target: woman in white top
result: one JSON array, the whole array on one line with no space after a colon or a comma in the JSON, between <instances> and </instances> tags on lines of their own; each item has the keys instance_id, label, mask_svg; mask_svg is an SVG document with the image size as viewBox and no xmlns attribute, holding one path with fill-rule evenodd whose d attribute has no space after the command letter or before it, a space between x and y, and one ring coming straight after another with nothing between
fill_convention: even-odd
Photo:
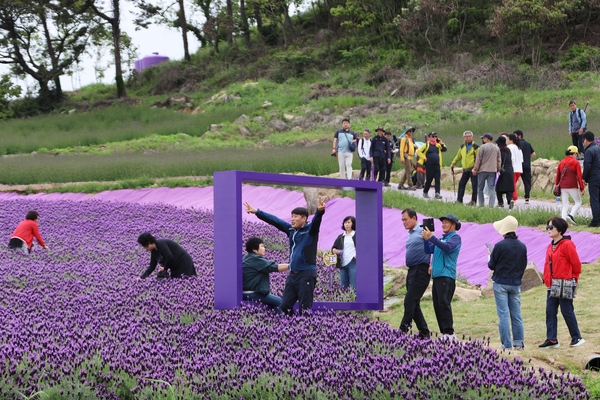
<instances>
[{"instance_id":1,"label":"woman in white top","mask_svg":"<svg viewBox=\"0 0 600 400\"><path fill-rule=\"evenodd\" d=\"M518 199L517 182L523 171L523 155L522 151L520 147L520 140L515 134L510 133L507 138L508 147L510 150L514 173L514 187L513 200L516 202Z\"/></svg>"},{"instance_id":2,"label":"woman in white top","mask_svg":"<svg viewBox=\"0 0 600 400\"><path fill-rule=\"evenodd\" d=\"M332 252L337 255L337 263L336 267L340 270L340 283L345 288L351 287L356 290L356 240L355 236L356 222L355 217L351 216L346 216L343 221L342 228L345 231L337 237L332 248Z\"/></svg>"}]
</instances>

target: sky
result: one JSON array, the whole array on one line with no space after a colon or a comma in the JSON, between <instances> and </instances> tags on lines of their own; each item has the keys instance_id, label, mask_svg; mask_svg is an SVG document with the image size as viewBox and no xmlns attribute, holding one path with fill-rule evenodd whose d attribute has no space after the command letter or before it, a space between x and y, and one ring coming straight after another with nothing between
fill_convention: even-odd
<instances>
[{"instance_id":1,"label":"sky","mask_svg":"<svg viewBox=\"0 0 600 400\"><path fill-rule=\"evenodd\" d=\"M121 30L132 37L134 45L138 47L138 59L156 52L173 60L182 60L184 54L182 37L180 31L163 25L151 25L146 29L136 31L133 22L134 17L130 11L134 8L125 0L122 4L121 21ZM62 91L73 91L90 84L97 83L94 68L95 61L94 57L86 56L81 64L83 71L74 73L73 77L61 76ZM22 87L24 95L27 87L31 87L34 93L37 93L37 86L34 80L28 77L26 80L14 78L13 81ZM193 34L188 33L188 43L190 54L195 53L200 46L199 42ZM114 84L114 64L105 71L105 76L100 83ZM5 65L0 65L0 74L9 73L9 68ZM105 54L105 65L110 60L111 54L107 48ZM186 12L186 18L192 15L191 10ZM194 18L201 18L200 14L194 14ZM124 74L127 66L123 65Z\"/></svg>"}]
</instances>

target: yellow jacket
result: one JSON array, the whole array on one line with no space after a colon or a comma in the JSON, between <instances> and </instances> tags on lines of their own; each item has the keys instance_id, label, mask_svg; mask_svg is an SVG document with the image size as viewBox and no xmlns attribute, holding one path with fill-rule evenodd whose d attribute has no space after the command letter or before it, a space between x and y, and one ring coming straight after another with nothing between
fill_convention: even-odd
<instances>
[{"instance_id":1,"label":"yellow jacket","mask_svg":"<svg viewBox=\"0 0 600 400\"><path fill-rule=\"evenodd\" d=\"M421 165L424 165L426 157L427 152L430 146L430 141L426 141L417 151L417 157L418 155L417 163ZM436 147L438 148L440 164L440 167L442 167L442 152L444 152L447 150L446 146L439 143L435 143Z\"/></svg>"},{"instance_id":2,"label":"yellow jacket","mask_svg":"<svg viewBox=\"0 0 600 400\"><path fill-rule=\"evenodd\" d=\"M403 156L406 154L412 159L415 153L415 146L413 142L413 138L411 136L410 138L406 135L401 138L399 149L399 151L400 161L403 162L405 157Z\"/></svg>"}]
</instances>

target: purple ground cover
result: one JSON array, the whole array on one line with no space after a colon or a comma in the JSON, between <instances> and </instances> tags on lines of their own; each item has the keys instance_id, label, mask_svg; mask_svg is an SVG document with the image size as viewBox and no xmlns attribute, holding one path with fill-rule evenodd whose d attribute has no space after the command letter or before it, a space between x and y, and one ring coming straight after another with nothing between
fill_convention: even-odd
<instances>
[{"instance_id":1,"label":"purple ground cover","mask_svg":"<svg viewBox=\"0 0 600 400\"><path fill-rule=\"evenodd\" d=\"M29 257L0 246L0 363L0 398L15 398L42 390L58 398L199 398L329 398L449 398L590 398L578 377L528 368L520 359L510 360L481 341L468 339L457 343L434 340L418 340L361 313L343 312L322 312L309 317L281 318L251 305L225 312L213 310L212 271L212 215L208 212L162 205L91 201L46 201L26 199L3 200L0 233L5 241L29 208L39 210L41 233L51 249L48 253L37 247ZM193 257L199 276L178 280L136 279L148 264L149 256L136 243L137 234L146 230L178 241ZM272 227L246 221L243 236L259 235L266 239L269 257L283 263L287 256L287 239ZM352 296L340 288L334 270L320 266L317 299L340 302ZM273 292L281 294L285 273L272 277Z\"/></svg>"}]
</instances>

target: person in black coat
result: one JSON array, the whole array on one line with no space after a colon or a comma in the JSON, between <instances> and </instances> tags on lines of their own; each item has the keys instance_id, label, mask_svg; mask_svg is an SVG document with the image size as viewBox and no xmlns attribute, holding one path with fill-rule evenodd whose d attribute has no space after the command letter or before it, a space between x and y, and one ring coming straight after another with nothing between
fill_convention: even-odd
<instances>
[{"instance_id":1,"label":"person in black coat","mask_svg":"<svg viewBox=\"0 0 600 400\"><path fill-rule=\"evenodd\" d=\"M513 193L514 191L514 172L512 162L512 157L510 149L508 148L505 136L500 136L496 141L497 144L500 150L501 166L500 175L496 183L495 189L498 202L498 207L504 207L503 195L506 195L506 199L510 209L514 207Z\"/></svg>"},{"instance_id":2,"label":"person in black coat","mask_svg":"<svg viewBox=\"0 0 600 400\"><path fill-rule=\"evenodd\" d=\"M141 280L147 277L156 269L158 263L159 269L158 277L168 277L167 270L171 270L170 278L180 278L184 275L189 276L196 276L196 270L191 256L178 244L172 240L168 239L157 239L151 234L147 232L141 234L138 238L138 243L146 250L151 252L151 258L149 266L141 276Z\"/></svg>"}]
</instances>

